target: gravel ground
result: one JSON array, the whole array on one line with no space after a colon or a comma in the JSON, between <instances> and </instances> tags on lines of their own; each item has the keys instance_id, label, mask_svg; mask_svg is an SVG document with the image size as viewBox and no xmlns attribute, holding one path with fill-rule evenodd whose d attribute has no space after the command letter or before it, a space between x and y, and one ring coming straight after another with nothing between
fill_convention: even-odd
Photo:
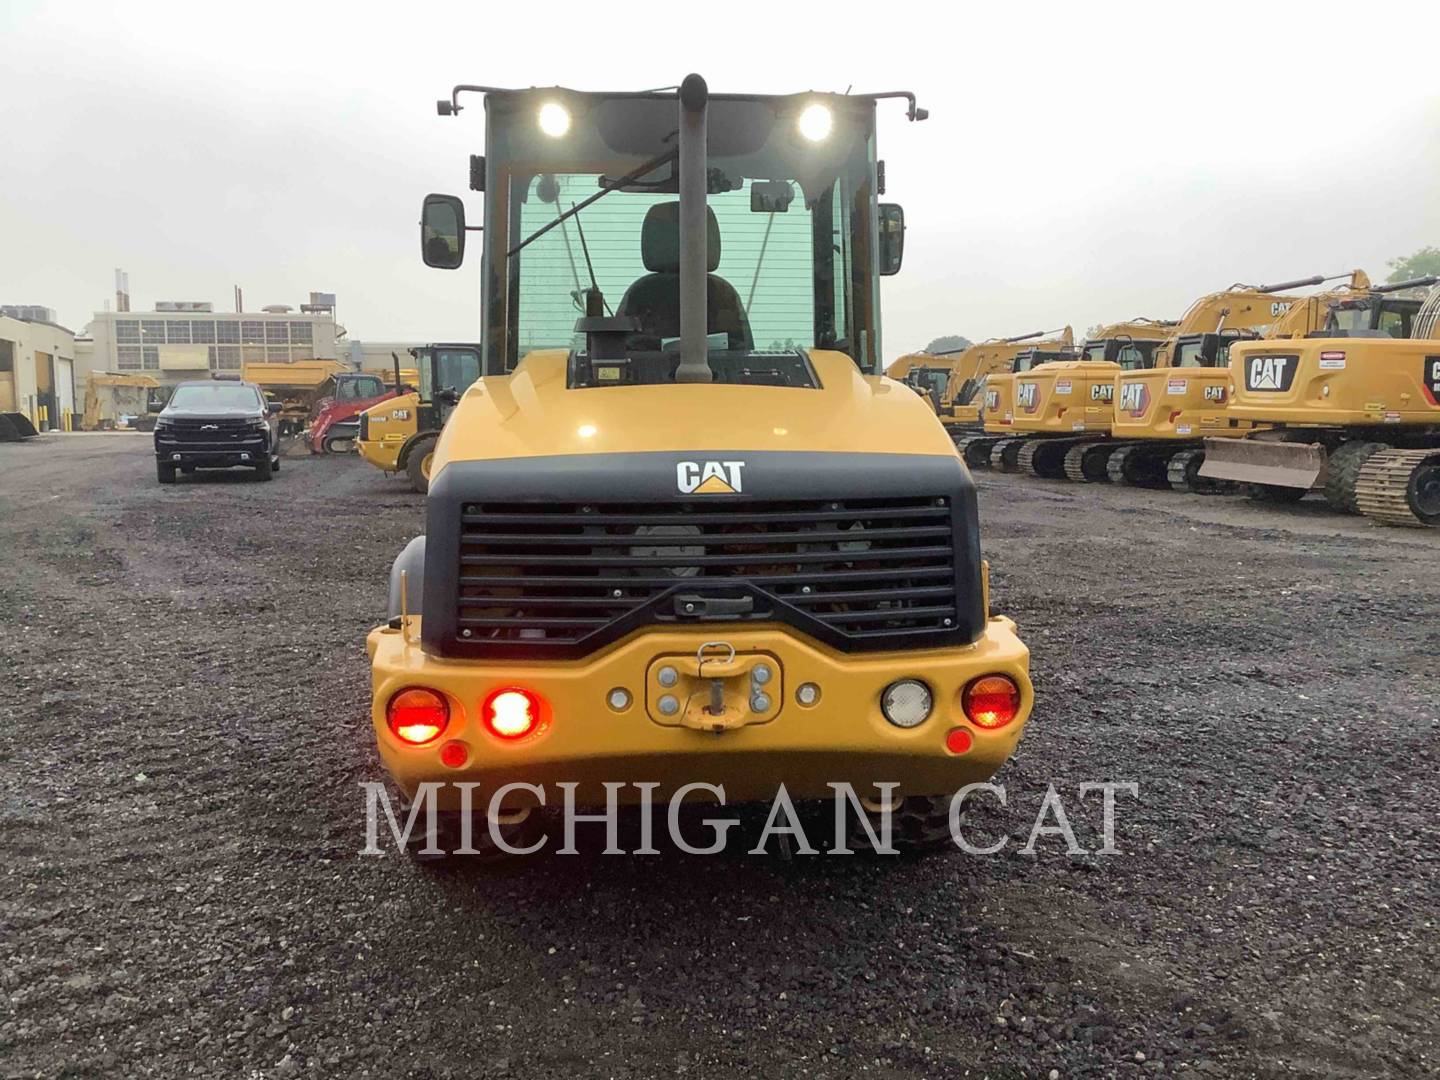
<instances>
[{"instance_id":1,"label":"gravel ground","mask_svg":"<svg viewBox=\"0 0 1440 1080\"><path fill-rule=\"evenodd\" d=\"M981 835L1011 834L1004 855L895 860L752 856L603 858L603 836L582 834L583 853L504 867L417 868L399 855L362 859L361 781L380 777L369 726L364 634L381 612L388 562L422 521L421 499L355 460L291 458L272 485L235 476L157 487L145 437L60 436L0 447L0 604L8 623L0 679L8 689L0 761L0 1076L991 1076L1421 1076L1440 1072L1440 837L1436 810L1440 534L1381 529L1304 504L1284 508L993 476L979 478L997 608L1014 616L1032 649L1039 707L1018 756L1002 773L1010 804L981 811ZM1118 800L1117 856L1070 856L1058 836L1018 853L1052 781L1085 847L1099 846L1099 797L1077 798L1081 781L1135 780L1140 798Z\"/></svg>"}]
</instances>

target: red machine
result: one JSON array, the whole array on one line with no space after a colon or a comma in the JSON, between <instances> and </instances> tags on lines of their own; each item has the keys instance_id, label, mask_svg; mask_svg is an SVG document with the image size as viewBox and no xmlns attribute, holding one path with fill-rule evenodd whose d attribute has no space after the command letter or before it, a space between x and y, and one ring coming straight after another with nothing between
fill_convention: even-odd
<instances>
[{"instance_id":1,"label":"red machine","mask_svg":"<svg viewBox=\"0 0 1440 1080\"><path fill-rule=\"evenodd\" d=\"M345 373L334 376L335 390L333 395L325 397L316 403L314 417L311 421L307 433L310 449L315 454L352 452L358 432L360 414L377 403L396 396L396 386L387 385L379 376L371 374Z\"/></svg>"}]
</instances>

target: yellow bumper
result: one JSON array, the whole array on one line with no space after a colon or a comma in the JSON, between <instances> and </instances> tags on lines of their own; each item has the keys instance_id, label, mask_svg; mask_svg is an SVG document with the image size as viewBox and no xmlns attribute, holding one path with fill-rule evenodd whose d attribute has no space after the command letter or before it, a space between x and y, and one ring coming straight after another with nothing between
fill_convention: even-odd
<instances>
[{"instance_id":1,"label":"yellow bumper","mask_svg":"<svg viewBox=\"0 0 1440 1080\"><path fill-rule=\"evenodd\" d=\"M408 436L402 435L395 436L382 436L379 440L356 441L358 452L362 459L374 466L387 472L397 471L399 453Z\"/></svg>"},{"instance_id":2,"label":"yellow bumper","mask_svg":"<svg viewBox=\"0 0 1440 1080\"><path fill-rule=\"evenodd\" d=\"M371 631L367 643L373 674L372 722L382 760L399 787L410 795L425 781L442 782L441 803L454 803L453 783L479 781L485 793L514 781L541 785L554 806L561 783L576 782L582 804L604 803L604 781L624 783L619 801L635 801L637 783L659 783L658 798L692 781L723 785L729 802L769 800L782 783L794 798L832 797L828 783L848 782L863 795L876 783L897 782L899 794L944 794L992 776L1015 750L1031 710L1033 693L1028 674L1028 653L1009 618L994 616L978 643L958 648L875 654L841 654L776 626L738 630L715 625L702 632L643 631L592 657L578 662L497 663L437 659L420 650L416 618L408 636L384 626ZM657 714L655 672L661 658L693 656L701 644L718 638L734 646L739 663L762 656L777 668L773 707L761 718L718 732L698 730ZM393 694L410 686L441 691L450 703L450 722L441 736L423 747L404 744L389 730L384 711ZM1008 674L1022 690L1017 718L997 731L981 729L965 719L959 697L971 679L990 673ZM479 714L488 694L507 687L526 687L546 702L541 728L520 740L501 740L483 726ZM915 728L901 729L883 719L880 694L892 681L906 677L923 679L933 694L932 714ZM970 732L970 748L961 754L947 749L947 735L958 727ZM467 760L456 768L441 763L441 748L459 742ZM811 706L800 705L795 690L805 682L820 686L820 698ZM607 700L616 687L629 692L629 706L616 710Z\"/></svg>"}]
</instances>

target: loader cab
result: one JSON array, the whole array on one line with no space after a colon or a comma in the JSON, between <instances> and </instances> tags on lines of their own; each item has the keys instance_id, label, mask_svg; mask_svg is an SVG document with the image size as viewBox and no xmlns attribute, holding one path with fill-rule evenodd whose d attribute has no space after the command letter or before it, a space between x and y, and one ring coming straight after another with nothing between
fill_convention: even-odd
<instances>
[{"instance_id":1,"label":"loader cab","mask_svg":"<svg viewBox=\"0 0 1440 1080\"><path fill-rule=\"evenodd\" d=\"M532 351L556 349L569 353L567 384L572 389L673 382L680 358L681 216L676 107L674 93L589 93L559 89L487 91L483 179L471 182L485 191L482 268L484 324L482 372L508 374ZM707 98L704 200L705 359L716 381L808 389L818 384L808 353L824 349L846 354L865 374L882 374L878 278L899 270L905 225L899 206L878 203L874 96L819 94L767 97L716 94ZM458 198L431 195L422 222L422 251L428 264L453 268L463 256L466 228Z\"/></svg>"},{"instance_id":2,"label":"loader cab","mask_svg":"<svg viewBox=\"0 0 1440 1080\"><path fill-rule=\"evenodd\" d=\"M480 346L472 344L433 344L410 350L420 372L419 407L422 414L420 429L440 429L462 394L480 377L481 359Z\"/></svg>"}]
</instances>

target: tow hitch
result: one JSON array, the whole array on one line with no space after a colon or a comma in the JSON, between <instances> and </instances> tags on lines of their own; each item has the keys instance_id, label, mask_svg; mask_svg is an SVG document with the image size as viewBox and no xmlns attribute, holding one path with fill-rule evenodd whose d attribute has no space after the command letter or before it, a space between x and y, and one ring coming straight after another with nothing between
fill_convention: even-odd
<instances>
[{"instance_id":1,"label":"tow hitch","mask_svg":"<svg viewBox=\"0 0 1440 1080\"><path fill-rule=\"evenodd\" d=\"M733 645L722 640L703 643L693 655L677 654L657 656L647 672L647 710L653 721L668 726L680 726L718 734L750 724L768 722L778 714L783 697L782 674L779 660L770 653L757 652L738 654Z\"/></svg>"}]
</instances>

